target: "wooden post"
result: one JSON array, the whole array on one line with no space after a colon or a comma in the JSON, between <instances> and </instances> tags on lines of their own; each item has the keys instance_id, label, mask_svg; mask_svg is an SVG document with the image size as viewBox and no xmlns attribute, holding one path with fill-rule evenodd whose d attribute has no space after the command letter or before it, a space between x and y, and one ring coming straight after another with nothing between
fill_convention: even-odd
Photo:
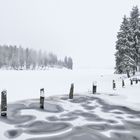
<instances>
[{"instance_id":1,"label":"wooden post","mask_svg":"<svg viewBox=\"0 0 140 140\"><path fill-rule=\"evenodd\" d=\"M130 85L133 85L133 81L134 80L130 79Z\"/></svg>"},{"instance_id":2,"label":"wooden post","mask_svg":"<svg viewBox=\"0 0 140 140\"><path fill-rule=\"evenodd\" d=\"M125 85L124 80L122 80L122 86L124 89Z\"/></svg>"},{"instance_id":3,"label":"wooden post","mask_svg":"<svg viewBox=\"0 0 140 140\"><path fill-rule=\"evenodd\" d=\"M69 99L73 99L74 88L74 84L72 82L69 95Z\"/></svg>"},{"instance_id":4,"label":"wooden post","mask_svg":"<svg viewBox=\"0 0 140 140\"><path fill-rule=\"evenodd\" d=\"M41 89L40 90L40 108L43 109L44 109L44 98L45 100L44 92L44 88L43 88Z\"/></svg>"},{"instance_id":5,"label":"wooden post","mask_svg":"<svg viewBox=\"0 0 140 140\"><path fill-rule=\"evenodd\" d=\"M92 93L95 94L97 90L97 83L95 82L93 82L93 86Z\"/></svg>"},{"instance_id":6,"label":"wooden post","mask_svg":"<svg viewBox=\"0 0 140 140\"><path fill-rule=\"evenodd\" d=\"M114 79L113 81L113 90L117 89L116 88L116 84Z\"/></svg>"},{"instance_id":7,"label":"wooden post","mask_svg":"<svg viewBox=\"0 0 140 140\"><path fill-rule=\"evenodd\" d=\"M5 90L4 89L1 93L1 116L2 116L6 117L7 115L7 91Z\"/></svg>"},{"instance_id":8,"label":"wooden post","mask_svg":"<svg viewBox=\"0 0 140 140\"><path fill-rule=\"evenodd\" d=\"M136 85L138 83L138 79L136 79Z\"/></svg>"}]
</instances>

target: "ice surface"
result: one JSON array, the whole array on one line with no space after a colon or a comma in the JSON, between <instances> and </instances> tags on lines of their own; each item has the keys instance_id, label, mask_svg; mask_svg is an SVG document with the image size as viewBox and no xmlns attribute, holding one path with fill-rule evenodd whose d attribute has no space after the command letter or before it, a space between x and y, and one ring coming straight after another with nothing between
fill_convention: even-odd
<instances>
[{"instance_id":1,"label":"ice surface","mask_svg":"<svg viewBox=\"0 0 140 140\"><path fill-rule=\"evenodd\" d=\"M43 110L39 108L39 100L35 99L36 100L25 100L9 104L8 114L7 118L0 117L0 127L1 125L0 137L4 140L11 138L18 140L31 139L50 139L55 140L59 139L72 140L82 139L83 140L86 138L90 140L95 139L99 140L111 138L109 139L116 139L122 140L133 139L133 137L140 138L139 132L137 132L140 128L140 111L136 111L124 106L114 105L109 104L103 100L92 95L75 95L75 99L69 100L67 95L62 96L56 96L49 98L45 100L45 108L49 105L49 110L46 109Z\"/></svg>"}]
</instances>

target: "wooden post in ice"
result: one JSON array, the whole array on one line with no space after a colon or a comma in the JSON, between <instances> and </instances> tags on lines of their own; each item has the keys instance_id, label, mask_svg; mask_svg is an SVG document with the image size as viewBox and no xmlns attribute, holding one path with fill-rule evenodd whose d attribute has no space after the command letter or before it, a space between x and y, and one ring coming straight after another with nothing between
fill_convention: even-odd
<instances>
[{"instance_id":1,"label":"wooden post in ice","mask_svg":"<svg viewBox=\"0 0 140 140\"><path fill-rule=\"evenodd\" d=\"M4 89L1 93L1 116L2 116L6 117L7 115L7 91L5 90Z\"/></svg>"},{"instance_id":2,"label":"wooden post in ice","mask_svg":"<svg viewBox=\"0 0 140 140\"><path fill-rule=\"evenodd\" d=\"M124 80L122 80L122 86L124 89L125 85Z\"/></svg>"},{"instance_id":3,"label":"wooden post in ice","mask_svg":"<svg viewBox=\"0 0 140 140\"><path fill-rule=\"evenodd\" d=\"M114 79L113 81L113 90L117 89L116 88L116 84Z\"/></svg>"},{"instance_id":4,"label":"wooden post in ice","mask_svg":"<svg viewBox=\"0 0 140 140\"><path fill-rule=\"evenodd\" d=\"M93 82L93 86L92 93L95 94L97 90L97 82Z\"/></svg>"},{"instance_id":5,"label":"wooden post in ice","mask_svg":"<svg viewBox=\"0 0 140 140\"><path fill-rule=\"evenodd\" d=\"M138 79L136 79L136 85L138 83Z\"/></svg>"},{"instance_id":6,"label":"wooden post in ice","mask_svg":"<svg viewBox=\"0 0 140 140\"><path fill-rule=\"evenodd\" d=\"M43 109L44 109L44 98L45 100L44 92L44 88L43 88L41 89L40 90L40 108Z\"/></svg>"},{"instance_id":7,"label":"wooden post in ice","mask_svg":"<svg viewBox=\"0 0 140 140\"><path fill-rule=\"evenodd\" d=\"M133 85L133 81L134 80L130 79L130 85Z\"/></svg>"},{"instance_id":8,"label":"wooden post in ice","mask_svg":"<svg viewBox=\"0 0 140 140\"><path fill-rule=\"evenodd\" d=\"M72 83L70 88L69 99L73 99L74 88L74 84Z\"/></svg>"}]
</instances>

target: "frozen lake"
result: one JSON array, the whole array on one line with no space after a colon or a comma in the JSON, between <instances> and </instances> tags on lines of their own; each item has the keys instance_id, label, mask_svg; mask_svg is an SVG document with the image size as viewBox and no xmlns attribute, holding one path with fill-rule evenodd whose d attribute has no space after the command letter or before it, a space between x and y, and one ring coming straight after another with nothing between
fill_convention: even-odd
<instances>
[{"instance_id":1,"label":"frozen lake","mask_svg":"<svg viewBox=\"0 0 140 140\"><path fill-rule=\"evenodd\" d=\"M73 100L69 100L68 96L53 96L45 100L45 106L44 110L39 109L39 100L36 99L32 100L26 100L14 103L8 105L8 115L7 119L0 117L0 127L1 125L0 138L3 140L9 139L22 140L82 140L115 140L140 140L139 128L140 130L140 111L135 111L131 109L124 106L112 105L105 102L101 99L93 95L83 96L77 94Z\"/></svg>"}]
</instances>

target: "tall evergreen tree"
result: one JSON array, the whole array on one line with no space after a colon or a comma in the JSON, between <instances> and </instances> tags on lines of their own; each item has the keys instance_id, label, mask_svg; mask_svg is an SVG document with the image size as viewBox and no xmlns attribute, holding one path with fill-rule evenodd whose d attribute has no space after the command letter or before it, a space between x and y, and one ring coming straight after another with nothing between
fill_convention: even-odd
<instances>
[{"instance_id":1,"label":"tall evergreen tree","mask_svg":"<svg viewBox=\"0 0 140 140\"><path fill-rule=\"evenodd\" d=\"M135 61L136 65L137 66L133 67L133 71L137 71L137 69L139 58L139 54L140 40L140 15L139 10L137 6L133 7L133 8L130 14L130 29L132 32L132 36L133 44L132 42L131 47L133 51L133 56L132 56Z\"/></svg>"},{"instance_id":2,"label":"tall evergreen tree","mask_svg":"<svg viewBox=\"0 0 140 140\"><path fill-rule=\"evenodd\" d=\"M124 16L123 21L120 28L120 31L118 32L116 46L116 50L117 50L115 54L116 60L116 72L119 73L127 73L128 77L129 77L130 74L128 73L133 72L134 75L136 70L137 72L137 68L139 63L140 54L139 50L140 46L140 22L139 15L140 17L139 11L137 5L135 8L134 6L130 14L130 18L126 18L126 16Z\"/></svg>"},{"instance_id":3,"label":"tall evergreen tree","mask_svg":"<svg viewBox=\"0 0 140 140\"><path fill-rule=\"evenodd\" d=\"M115 55L116 57L116 69L117 73L128 73L129 76L129 72L132 70L133 64L130 66L129 64L131 63L128 63L129 60L130 62L132 58L131 57L131 45L132 41L131 36L132 33L130 29L130 23L128 19L128 18L125 17L127 16L124 16L123 21L121 25L120 30L118 33L117 38L118 39L116 43L116 49L117 51ZM127 57L127 59L124 58L126 58L126 55L130 57ZM125 61L127 60L127 64ZM124 69L124 65L125 63L125 67Z\"/></svg>"}]
</instances>

